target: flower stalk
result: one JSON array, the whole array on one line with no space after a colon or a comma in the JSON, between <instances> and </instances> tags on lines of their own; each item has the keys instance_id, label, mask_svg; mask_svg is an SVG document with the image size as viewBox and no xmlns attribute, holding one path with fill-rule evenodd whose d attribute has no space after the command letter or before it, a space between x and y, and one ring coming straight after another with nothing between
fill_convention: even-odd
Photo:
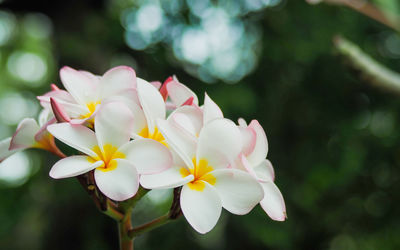
<instances>
[{"instance_id":1,"label":"flower stalk","mask_svg":"<svg viewBox=\"0 0 400 250\"><path fill-rule=\"evenodd\" d=\"M400 30L399 17L395 15L389 15L380 9L374 4L364 0L305 0L311 4L315 4L321 2L330 4L339 5L347 7L376 21L399 32Z\"/></svg>"},{"instance_id":2,"label":"flower stalk","mask_svg":"<svg viewBox=\"0 0 400 250\"><path fill-rule=\"evenodd\" d=\"M131 215L131 210L127 211L126 212L124 218L118 222L119 234L120 250L133 250L134 248L134 239L130 237L129 236L128 232L133 229L132 228Z\"/></svg>"},{"instance_id":3,"label":"flower stalk","mask_svg":"<svg viewBox=\"0 0 400 250\"><path fill-rule=\"evenodd\" d=\"M400 94L400 74L388 68L375 60L367 54L362 50L355 44L341 36L336 36L333 41L336 48L337 52L348 60L352 67L361 72L362 76L366 81L372 85L391 92L393 93Z\"/></svg>"},{"instance_id":4,"label":"flower stalk","mask_svg":"<svg viewBox=\"0 0 400 250\"><path fill-rule=\"evenodd\" d=\"M152 230L168 223L169 222L178 218L182 215L182 212L180 206L180 199L181 187L174 189L174 195L172 204L169 212L166 214L149 222L137 227L133 229L128 232L128 236L132 239L141 234Z\"/></svg>"},{"instance_id":5,"label":"flower stalk","mask_svg":"<svg viewBox=\"0 0 400 250\"><path fill-rule=\"evenodd\" d=\"M131 230L128 233L129 238L133 239L137 236L143 233L150 231L171 221L170 213L168 213L164 215L151 221L151 222L146 223Z\"/></svg>"}]
</instances>

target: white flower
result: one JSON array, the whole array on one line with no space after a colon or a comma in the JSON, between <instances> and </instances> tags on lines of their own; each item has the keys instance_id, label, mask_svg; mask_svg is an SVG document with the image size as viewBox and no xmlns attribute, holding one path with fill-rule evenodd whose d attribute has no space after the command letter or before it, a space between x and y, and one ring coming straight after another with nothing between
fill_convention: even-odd
<instances>
[{"instance_id":1,"label":"white flower","mask_svg":"<svg viewBox=\"0 0 400 250\"><path fill-rule=\"evenodd\" d=\"M235 214L246 214L263 198L263 191L258 182L249 174L243 171L229 168L242 149L241 133L232 121L225 119L216 119L206 124L201 130L198 139L178 126L171 120L158 120L158 125L168 144L179 157L175 157L174 166L166 171L152 175L142 176L141 185L146 188L170 188L183 186L180 198L181 208L185 217L194 229L201 233L205 233L211 230L216 224L220 215L222 207Z\"/></svg>"},{"instance_id":2,"label":"white flower","mask_svg":"<svg viewBox=\"0 0 400 250\"><path fill-rule=\"evenodd\" d=\"M267 214L273 219L279 221L285 220L286 216L286 209L283 197L277 186L274 183L274 171L271 163L266 158L268 151L268 145L267 138L263 129L257 120L253 120L248 127L244 119L239 120L240 125L239 128L242 135L243 147L240 154L237 157L233 166L238 169L248 172L260 183L263 188L265 195L260 204ZM206 94L204 104L200 109L197 105L183 106L175 110L168 119L183 131L197 138L204 125L216 119L222 118L223 114L221 110L213 100Z\"/></svg>"},{"instance_id":3,"label":"white flower","mask_svg":"<svg viewBox=\"0 0 400 250\"><path fill-rule=\"evenodd\" d=\"M99 110L94 123L95 132L85 126L66 123L55 124L48 126L48 131L61 141L85 154L81 155L68 157L57 162L50 171L50 176L54 178L66 178L80 175L93 170L96 184L102 193L114 200L120 201L128 199L135 195L139 186L139 176L149 174L158 173L170 167L172 162L172 156L168 149L160 143L156 141L148 139L141 139L130 141L130 136L134 121L131 111L123 103L117 102L113 102L103 105Z\"/></svg>"},{"instance_id":4,"label":"white flower","mask_svg":"<svg viewBox=\"0 0 400 250\"><path fill-rule=\"evenodd\" d=\"M17 129L13 136L0 141L0 162L1 162L13 154L19 151L30 148L37 148L46 150L56 154L61 155L62 154L54 143L54 139L52 135L47 132L46 127L55 122L55 120L48 109L41 110L39 117L38 122L31 118L26 118L21 121L18 125Z\"/></svg>"},{"instance_id":5,"label":"white flower","mask_svg":"<svg viewBox=\"0 0 400 250\"><path fill-rule=\"evenodd\" d=\"M247 171L254 176L254 178L258 180L264 191L264 198L261 200L260 205L264 210L273 220L282 221L286 220L286 209L284 200L282 194L274 182L275 177L274 170L270 161L266 159L268 151L268 143L266 135L263 129L257 120L253 120L248 126L243 119L239 119L239 126L243 140L243 147L242 152L236 161L235 167Z\"/></svg>"},{"instance_id":6,"label":"white flower","mask_svg":"<svg viewBox=\"0 0 400 250\"><path fill-rule=\"evenodd\" d=\"M92 122L99 105L108 101L112 101L115 96L131 95L136 87L136 76L135 72L132 68L125 66L119 66L109 70L102 76L97 76L85 71L77 71L69 67L63 67L60 71L60 77L64 86L67 91L55 88L43 96L39 96L38 98L44 108L51 109L50 104L50 99L52 98L59 104L60 112L71 118L71 124L82 124L86 122Z\"/></svg>"}]
</instances>

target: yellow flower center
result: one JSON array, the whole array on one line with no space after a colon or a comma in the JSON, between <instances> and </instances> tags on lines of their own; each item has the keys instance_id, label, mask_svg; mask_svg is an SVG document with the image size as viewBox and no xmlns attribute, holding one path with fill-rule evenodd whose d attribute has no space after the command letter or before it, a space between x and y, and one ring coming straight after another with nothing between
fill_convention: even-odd
<instances>
[{"instance_id":1,"label":"yellow flower center","mask_svg":"<svg viewBox=\"0 0 400 250\"><path fill-rule=\"evenodd\" d=\"M102 102L101 101L97 101L95 102L90 102L86 104L87 109L88 107L89 112L85 114L80 116L81 119L85 119L89 117L93 114L96 109L97 105L98 105Z\"/></svg>"},{"instance_id":2,"label":"yellow flower center","mask_svg":"<svg viewBox=\"0 0 400 250\"><path fill-rule=\"evenodd\" d=\"M208 161L205 159L200 159L198 165L195 157L192 160L194 166L195 167L188 170L186 168L182 167L180 170L180 174L181 174L183 178L191 174L194 175L194 180L187 184L192 189L197 191L201 191L204 190L205 186L205 182L209 183L209 184L213 185L216 183L216 179L210 172L214 170L212 166L208 165Z\"/></svg>"},{"instance_id":3,"label":"yellow flower center","mask_svg":"<svg viewBox=\"0 0 400 250\"><path fill-rule=\"evenodd\" d=\"M106 144L103 146L103 150L101 150L99 146L96 145L96 146L91 149L96 153L95 157L88 156L88 160L90 163L94 163L98 161L103 161L103 164L96 169L103 171L104 172L111 171L117 168L117 161L114 160L117 159L124 159L125 157L126 156L122 153L118 151L118 148L110 144Z\"/></svg>"},{"instance_id":4,"label":"yellow flower center","mask_svg":"<svg viewBox=\"0 0 400 250\"><path fill-rule=\"evenodd\" d=\"M159 142L168 147L167 143L166 143L165 139L162 134L158 129L156 126L153 133L150 133L148 127L144 127L146 128L142 129L138 135L144 138L147 138L155 140Z\"/></svg>"}]
</instances>

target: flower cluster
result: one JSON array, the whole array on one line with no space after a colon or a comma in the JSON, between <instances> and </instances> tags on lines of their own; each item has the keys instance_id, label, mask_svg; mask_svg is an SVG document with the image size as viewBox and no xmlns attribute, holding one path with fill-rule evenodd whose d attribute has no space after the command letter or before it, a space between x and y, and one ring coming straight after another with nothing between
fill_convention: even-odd
<instances>
[{"instance_id":1,"label":"flower cluster","mask_svg":"<svg viewBox=\"0 0 400 250\"><path fill-rule=\"evenodd\" d=\"M158 82L149 82L137 77L134 70L125 66L120 66L107 71L103 76L99 76L65 67L60 70L60 75L65 91L52 84L52 91L38 97L43 108L38 122L32 119L26 119L21 122L12 138L8 138L0 142L0 161L17 151L28 148L41 148L54 153L62 158L50 169L50 176L55 179L79 176L88 173L93 173L95 184L102 194L114 201L125 201L135 196L140 186L146 189L165 189L181 187L180 198L180 206L183 214L192 227L201 234L211 230L216 224L223 208L234 214L242 215L248 213L259 203L268 215L274 220L283 221L286 217L285 205L282 195L274 183L274 169L267 158L268 144L264 130L255 119L248 124L241 118L237 124L223 117L223 113L214 101L206 94L203 106L199 105L198 96L174 77L170 77L162 84ZM56 146L54 138L79 151L80 155L65 156Z\"/></svg>"}]
</instances>

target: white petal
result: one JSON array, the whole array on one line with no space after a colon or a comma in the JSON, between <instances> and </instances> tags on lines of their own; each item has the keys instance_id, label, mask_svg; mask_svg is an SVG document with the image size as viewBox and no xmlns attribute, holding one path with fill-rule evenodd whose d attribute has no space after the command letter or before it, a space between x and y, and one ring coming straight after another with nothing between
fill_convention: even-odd
<instances>
[{"instance_id":1,"label":"white petal","mask_svg":"<svg viewBox=\"0 0 400 250\"><path fill-rule=\"evenodd\" d=\"M254 167L254 171L257 177L257 179L264 181L269 181L273 182L275 178L275 175L273 167L271 163L268 159L266 159L259 164L259 165Z\"/></svg>"},{"instance_id":2,"label":"white petal","mask_svg":"<svg viewBox=\"0 0 400 250\"><path fill-rule=\"evenodd\" d=\"M72 125L68 123L59 123L57 124L50 125L46 128L51 134L59 140L68 145L88 155L93 156L97 155L94 151L93 153L93 148L98 145L96 137L94 132L88 128L80 125Z\"/></svg>"},{"instance_id":3,"label":"white petal","mask_svg":"<svg viewBox=\"0 0 400 250\"><path fill-rule=\"evenodd\" d=\"M161 118L159 119L164 119L166 114L166 110L165 103L159 91L152 85L143 79L137 78L137 86L139 99L145 115L147 120L148 128L150 133L154 133L156 119Z\"/></svg>"},{"instance_id":4,"label":"white petal","mask_svg":"<svg viewBox=\"0 0 400 250\"><path fill-rule=\"evenodd\" d=\"M50 109L41 109L43 110L39 113L38 120L38 125L41 127L47 123L47 122L53 118L54 118L54 117Z\"/></svg>"},{"instance_id":5,"label":"white petal","mask_svg":"<svg viewBox=\"0 0 400 250\"><path fill-rule=\"evenodd\" d=\"M71 121L71 119L70 117L63 106L59 104L57 100L53 98L51 98L51 106L52 112L57 122L67 122Z\"/></svg>"},{"instance_id":6,"label":"white petal","mask_svg":"<svg viewBox=\"0 0 400 250\"><path fill-rule=\"evenodd\" d=\"M215 102L206 94L205 93L204 107L203 105L204 119L204 124L206 124L214 119L223 118L223 114L221 110Z\"/></svg>"},{"instance_id":7,"label":"white petal","mask_svg":"<svg viewBox=\"0 0 400 250\"><path fill-rule=\"evenodd\" d=\"M221 200L219 196L214 187L205 182L205 188L201 191L197 191L192 189L187 185L183 186L181 193L180 202L182 211L186 219L193 228L198 232L204 234L208 232L213 229L217 222L220 216L222 208Z\"/></svg>"},{"instance_id":8,"label":"white petal","mask_svg":"<svg viewBox=\"0 0 400 250\"><path fill-rule=\"evenodd\" d=\"M166 140L168 144L181 158L185 162L187 167L194 168L192 160L195 156L196 150L196 139L184 130L180 128L170 121L162 120L157 120L157 125L160 131Z\"/></svg>"},{"instance_id":9,"label":"white petal","mask_svg":"<svg viewBox=\"0 0 400 250\"><path fill-rule=\"evenodd\" d=\"M256 143L256 133L253 129L246 127L239 127L239 129L242 135L243 143L243 151L242 149L243 154L247 156L248 155L254 150Z\"/></svg>"},{"instance_id":10,"label":"white petal","mask_svg":"<svg viewBox=\"0 0 400 250\"><path fill-rule=\"evenodd\" d=\"M147 121L144 113L142 109L138 106L131 105L131 110L134 118L134 122L133 127L131 132L133 132L130 134L134 134L138 135L141 131L147 127Z\"/></svg>"},{"instance_id":11,"label":"white petal","mask_svg":"<svg viewBox=\"0 0 400 250\"><path fill-rule=\"evenodd\" d=\"M98 93L97 92L98 90L92 78L87 76L86 74L75 70L69 67L63 67L60 71L60 77L64 85L67 90L74 98L79 104L84 105L90 102L96 101Z\"/></svg>"},{"instance_id":12,"label":"white petal","mask_svg":"<svg viewBox=\"0 0 400 250\"><path fill-rule=\"evenodd\" d=\"M39 142L43 140L49 140L46 138L49 134L48 130L47 132L47 127L52 124L55 124L57 122L55 118L53 118L50 120L42 126L41 126L39 130L35 135L34 137L35 141ZM50 140L54 142L54 138L53 138Z\"/></svg>"},{"instance_id":13,"label":"white petal","mask_svg":"<svg viewBox=\"0 0 400 250\"><path fill-rule=\"evenodd\" d=\"M155 88L159 90L161 87L162 83L158 81L153 81L149 83L152 84Z\"/></svg>"},{"instance_id":14,"label":"white petal","mask_svg":"<svg viewBox=\"0 0 400 250\"><path fill-rule=\"evenodd\" d=\"M14 134L11 141L10 148L11 150L16 149L21 149L31 147L32 147L36 144L35 137L36 133L38 133L40 129L39 125L37 123L34 119L30 118L26 118L20 122L15 133Z\"/></svg>"},{"instance_id":15,"label":"white petal","mask_svg":"<svg viewBox=\"0 0 400 250\"><path fill-rule=\"evenodd\" d=\"M94 124L97 140L102 149L106 144L110 144L113 146L118 148L130 140L130 136L133 125L133 116L131 112L127 106L120 102L110 102L112 103L107 103L101 106L96 116Z\"/></svg>"},{"instance_id":16,"label":"white petal","mask_svg":"<svg viewBox=\"0 0 400 250\"><path fill-rule=\"evenodd\" d=\"M121 159L117 159L117 165L116 169L109 171L104 172L104 171L96 169L94 174L96 183L101 192L110 198L116 201L122 201L133 197L136 193L139 187L139 176L136 169L133 164L128 161Z\"/></svg>"},{"instance_id":17,"label":"white petal","mask_svg":"<svg viewBox=\"0 0 400 250\"><path fill-rule=\"evenodd\" d=\"M168 111L172 111L176 109L177 108L172 102L167 100L165 103L166 107L166 108Z\"/></svg>"},{"instance_id":18,"label":"white petal","mask_svg":"<svg viewBox=\"0 0 400 250\"><path fill-rule=\"evenodd\" d=\"M169 148L172 155L173 161L173 166L183 166L187 168L189 170L188 166L186 166L186 164L175 150L174 151L172 147Z\"/></svg>"},{"instance_id":19,"label":"white petal","mask_svg":"<svg viewBox=\"0 0 400 250\"><path fill-rule=\"evenodd\" d=\"M203 113L201 109L199 107L195 106L187 106L187 105L181 107L177 109L172 113L171 114L168 119L173 119L181 128L186 130L195 136L198 136L202 127L203 127Z\"/></svg>"},{"instance_id":20,"label":"white petal","mask_svg":"<svg viewBox=\"0 0 400 250\"><path fill-rule=\"evenodd\" d=\"M117 93L125 90L130 89L136 88L136 76L135 71L131 68L127 66L119 66L111 69L105 73L102 77L100 81L101 97L103 98L117 94Z\"/></svg>"},{"instance_id":21,"label":"white petal","mask_svg":"<svg viewBox=\"0 0 400 250\"><path fill-rule=\"evenodd\" d=\"M227 167L230 163L231 165L242 150L242 141L241 134L237 126L231 121L227 119L215 119L204 126L200 133L198 141L196 158L198 162L201 159L207 159L209 165L210 165L214 168L222 168Z\"/></svg>"},{"instance_id":22,"label":"white petal","mask_svg":"<svg viewBox=\"0 0 400 250\"><path fill-rule=\"evenodd\" d=\"M168 95L171 99L175 106L179 107L180 106L190 98L193 97L193 103L197 105L198 105L198 99L195 93L186 86L183 84L177 81L177 79L171 80L173 81L168 82L166 87L168 92Z\"/></svg>"},{"instance_id":23,"label":"white petal","mask_svg":"<svg viewBox=\"0 0 400 250\"><path fill-rule=\"evenodd\" d=\"M236 169L238 169L246 172L250 174L254 179L258 180L257 175L254 170L254 166L253 166L249 163L247 159L243 153L241 153L237 159L236 158L234 165L232 166Z\"/></svg>"},{"instance_id":24,"label":"white petal","mask_svg":"<svg viewBox=\"0 0 400 250\"><path fill-rule=\"evenodd\" d=\"M134 134L139 134L143 129L147 127L147 121L144 112L140 106L140 102L138 98L137 91L133 89L129 89L122 92L116 93L118 94L111 97L106 98L103 102L104 103L110 102L117 101L121 102L128 106L132 113L134 118L134 122L132 132Z\"/></svg>"},{"instance_id":25,"label":"white petal","mask_svg":"<svg viewBox=\"0 0 400 250\"><path fill-rule=\"evenodd\" d=\"M72 118L80 118L80 117L85 115L90 112L88 108L86 106L74 103L71 103L60 100L56 98L55 99L59 105L63 107L68 116Z\"/></svg>"},{"instance_id":26,"label":"white petal","mask_svg":"<svg viewBox=\"0 0 400 250\"><path fill-rule=\"evenodd\" d=\"M256 144L255 144L253 152L250 153L247 157L248 161L252 164L257 165L267 157L268 149L268 143L266 135L263 128L261 126L257 120L253 120L249 125L248 128L250 128L254 130L256 134Z\"/></svg>"},{"instance_id":27,"label":"white petal","mask_svg":"<svg viewBox=\"0 0 400 250\"><path fill-rule=\"evenodd\" d=\"M152 174L161 172L171 167L172 165L172 156L170 152L167 147L160 143L154 140L150 139L136 139L138 140L131 141L122 146L119 150L121 153L125 154L127 160L129 160L137 169L140 174Z\"/></svg>"},{"instance_id":28,"label":"white petal","mask_svg":"<svg viewBox=\"0 0 400 250\"><path fill-rule=\"evenodd\" d=\"M1 162L5 159L13 154L19 150L9 150L11 139L11 137L4 139L0 141L0 162Z\"/></svg>"},{"instance_id":29,"label":"white petal","mask_svg":"<svg viewBox=\"0 0 400 250\"><path fill-rule=\"evenodd\" d=\"M177 113L172 116L169 117L169 120L172 121L183 130L185 130L194 137L196 137L198 132L194 126L194 125L188 116L185 115L181 113Z\"/></svg>"},{"instance_id":30,"label":"white petal","mask_svg":"<svg viewBox=\"0 0 400 250\"><path fill-rule=\"evenodd\" d=\"M89 78L91 78L93 83L97 86L99 84L101 77L101 76L93 74L93 73L83 70L78 70L78 72L79 72L86 75Z\"/></svg>"},{"instance_id":31,"label":"white petal","mask_svg":"<svg viewBox=\"0 0 400 250\"><path fill-rule=\"evenodd\" d=\"M238 121L239 126L242 127L247 127L247 123L246 122L243 118L239 118Z\"/></svg>"},{"instance_id":32,"label":"white petal","mask_svg":"<svg viewBox=\"0 0 400 250\"><path fill-rule=\"evenodd\" d=\"M189 175L185 177L183 177L180 171L182 167L172 167L162 172L155 174L145 175L141 175L140 180L141 185L145 188L148 189L162 189L173 188L181 186L193 180L194 176L193 175Z\"/></svg>"},{"instance_id":33,"label":"white petal","mask_svg":"<svg viewBox=\"0 0 400 250\"><path fill-rule=\"evenodd\" d=\"M246 157L242 154L239 154L239 155L235 160L231 166L232 168L237 169L244 171L247 171L246 166L244 166L243 158L244 158Z\"/></svg>"},{"instance_id":34,"label":"white petal","mask_svg":"<svg viewBox=\"0 0 400 250\"><path fill-rule=\"evenodd\" d=\"M40 102L43 107L47 109L50 109L50 99L51 97L57 99L57 101L62 101L70 103L76 103L75 99L71 96L71 94L64 90L55 90L48 92L42 96L38 96L37 98Z\"/></svg>"},{"instance_id":35,"label":"white petal","mask_svg":"<svg viewBox=\"0 0 400 250\"><path fill-rule=\"evenodd\" d=\"M118 92L113 96L108 97L104 100L109 100L125 102L130 103L128 102L133 102L137 105L140 105L140 103L137 91L136 89L125 89L125 90Z\"/></svg>"},{"instance_id":36,"label":"white petal","mask_svg":"<svg viewBox=\"0 0 400 250\"><path fill-rule=\"evenodd\" d=\"M41 101L41 105L46 109L52 109L50 101L50 98L53 98L58 104L62 106L69 117L76 118L77 118L86 114L90 111L89 110L86 105L80 104L79 104L71 97L72 101L70 100L68 101L58 97L59 96L38 96L37 98ZM61 92L59 91L52 91L55 92ZM63 91L66 93L68 92Z\"/></svg>"},{"instance_id":37,"label":"white petal","mask_svg":"<svg viewBox=\"0 0 400 250\"><path fill-rule=\"evenodd\" d=\"M282 195L280 191L276 185L272 182L260 182L261 185L264 191L264 197L260 204L264 210L268 215L271 219L278 221L284 221L286 218L286 209L284 200Z\"/></svg>"},{"instance_id":38,"label":"white petal","mask_svg":"<svg viewBox=\"0 0 400 250\"><path fill-rule=\"evenodd\" d=\"M98 161L94 163L90 162L89 161L87 156L72 156L65 158L58 161L51 169L49 174L52 178L56 179L72 177L80 175L90 171L102 165L103 163L102 161Z\"/></svg>"},{"instance_id":39,"label":"white petal","mask_svg":"<svg viewBox=\"0 0 400 250\"><path fill-rule=\"evenodd\" d=\"M212 175L216 178L216 182L214 185L222 201L222 206L231 213L241 215L246 214L252 210L261 200L263 197L263 190L261 186L252 176L245 172L240 170L232 169L220 169L208 173Z\"/></svg>"}]
</instances>

